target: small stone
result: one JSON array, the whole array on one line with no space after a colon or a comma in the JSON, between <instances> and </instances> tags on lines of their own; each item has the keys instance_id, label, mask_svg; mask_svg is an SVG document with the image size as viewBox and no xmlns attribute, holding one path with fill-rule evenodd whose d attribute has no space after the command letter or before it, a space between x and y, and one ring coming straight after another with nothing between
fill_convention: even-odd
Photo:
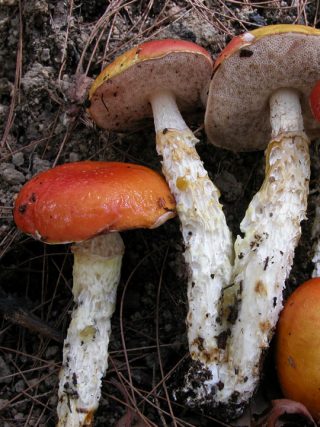
<instances>
[{"instance_id":1,"label":"small stone","mask_svg":"<svg viewBox=\"0 0 320 427\"><path fill-rule=\"evenodd\" d=\"M39 379L37 378L32 378L28 380L28 385L32 388L33 388L39 383Z\"/></svg>"},{"instance_id":2,"label":"small stone","mask_svg":"<svg viewBox=\"0 0 320 427\"><path fill-rule=\"evenodd\" d=\"M44 380L44 383L47 388L52 389L55 387L58 381L58 379L57 375L53 374L52 374Z\"/></svg>"},{"instance_id":3,"label":"small stone","mask_svg":"<svg viewBox=\"0 0 320 427\"><path fill-rule=\"evenodd\" d=\"M69 155L69 162L78 162L80 159L80 155L78 153L72 152Z\"/></svg>"},{"instance_id":4,"label":"small stone","mask_svg":"<svg viewBox=\"0 0 320 427\"><path fill-rule=\"evenodd\" d=\"M23 183L25 182L25 178L24 174L16 170L13 164L3 163L1 166L0 172L0 176L1 176L3 180L12 185L16 184Z\"/></svg>"},{"instance_id":5,"label":"small stone","mask_svg":"<svg viewBox=\"0 0 320 427\"><path fill-rule=\"evenodd\" d=\"M59 347L57 346L49 346L45 354L46 358L49 359L53 356L57 354L59 350Z\"/></svg>"},{"instance_id":6,"label":"small stone","mask_svg":"<svg viewBox=\"0 0 320 427\"><path fill-rule=\"evenodd\" d=\"M4 409L7 405L8 407L9 401L10 400L4 399L0 399L0 410Z\"/></svg>"},{"instance_id":7,"label":"small stone","mask_svg":"<svg viewBox=\"0 0 320 427\"><path fill-rule=\"evenodd\" d=\"M45 48L43 49L42 50L41 55L40 57L42 61L46 62L50 60L50 50L49 48Z\"/></svg>"},{"instance_id":8,"label":"small stone","mask_svg":"<svg viewBox=\"0 0 320 427\"><path fill-rule=\"evenodd\" d=\"M12 157L12 163L16 166L22 166L24 162L24 154L21 152L16 152Z\"/></svg>"},{"instance_id":9,"label":"small stone","mask_svg":"<svg viewBox=\"0 0 320 427\"><path fill-rule=\"evenodd\" d=\"M36 154L33 159L32 166L32 170L33 174L36 174L43 171L50 169L51 166L49 161L48 160L40 159Z\"/></svg>"},{"instance_id":10,"label":"small stone","mask_svg":"<svg viewBox=\"0 0 320 427\"><path fill-rule=\"evenodd\" d=\"M20 420L24 419L24 414L23 414L19 412L20 413L17 413L14 417L15 420Z\"/></svg>"},{"instance_id":11,"label":"small stone","mask_svg":"<svg viewBox=\"0 0 320 427\"><path fill-rule=\"evenodd\" d=\"M0 78L0 95L10 95L12 91L13 87L12 83L6 78Z\"/></svg>"},{"instance_id":12,"label":"small stone","mask_svg":"<svg viewBox=\"0 0 320 427\"><path fill-rule=\"evenodd\" d=\"M2 120L4 124L4 120L8 113L8 106L1 104L0 105L0 117Z\"/></svg>"},{"instance_id":13,"label":"small stone","mask_svg":"<svg viewBox=\"0 0 320 427\"><path fill-rule=\"evenodd\" d=\"M52 395L49 399L48 403L51 407L55 407L57 405L58 401L58 396L56 395Z\"/></svg>"},{"instance_id":14,"label":"small stone","mask_svg":"<svg viewBox=\"0 0 320 427\"><path fill-rule=\"evenodd\" d=\"M21 392L24 390L25 386L25 384L23 380L19 380L15 385L15 388L16 392L20 393Z\"/></svg>"}]
</instances>

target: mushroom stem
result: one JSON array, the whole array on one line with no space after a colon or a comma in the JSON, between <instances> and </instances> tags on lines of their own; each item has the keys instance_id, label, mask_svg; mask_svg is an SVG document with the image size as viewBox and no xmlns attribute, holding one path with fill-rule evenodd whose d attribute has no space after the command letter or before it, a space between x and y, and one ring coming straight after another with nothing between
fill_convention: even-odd
<instances>
[{"instance_id":1,"label":"mushroom stem","mask_svg":"<svg viewBox=\"0 0 320 427\"><path fill-rule=\"evenodd\" d=\"M269 105L270 103L270 121L272 129L272 138L275 138L284 132L302 132L304 128L303 119L301 111L301 107L299 98L299 94L295 89L282 88L274 92L270 98Z\"/></svg>"},{"instance_id":2,"label":"mushroom stem","mask_svg":"<svg viewBox=\"0 0 320 427\"><path fill-rule=\"evenodd\" d=\"M239 291L238 305L239 309L237 319L232 331L229 352L229 362L232 367L232 371L236 372L235 383L232 387L239 397L238 402L247 402L255 390L260 377L263 357L268 347L282 307L282 293L293 262L294 251L301 234L300 222L306 218L307 201L310 172L308 139L303 132L295 132L292 136L284 133L268 145L266 156L266 175L261 189L254 197L240 226L245 237L238 236L235 244L236 258L234 269L234 282Z\"/></svg>"},{"instance_id":3,"label":"mushroom stem","mask_svg":"<svg viewBox=\"0 0 320 427\"><path fill-rule=\"evenodd\" d=\"M174 96L170 91L166 90L158 90L150 97L150 101L152 106L154 120L155 132L162 131L165 129L173 129L181 131L189 129L183 118L181 114L177 105L176 100Z\"/></svg>"},{"instance_id":4,"label":"mushroom stem","mask_svg":"<svg viewBox=\"0 0 320 427\"><path fill-rule=\"evenodd\" d=\"M179 111L173 95L166 91L158 91L151 98L156 131L156 145L158 154L162 156L162 168L170 189L176 200L178 214L181 224L181 229L185 246L184 256L188 269L188 293L189 311L187 316L188 338L191 357L200 363L201 369L206 367L208 363L215 367L223 357L224 349L219 343L219 336L221 332L221 325L217 320L220 315L220 302L222 288L228 284L231 276L232 250L232 237L226 222L219 199L220 193L210 179L194 146L198 141L185 123Z\"/></svg>"},{"instance_id":5,"label":"mushroom stem","mask_svg":"<svg viewBox=\"0 0 320 427\"><path fill-rule=\"evenodd\" d=\"M269 144L266 151L266 172L263 184L259 192L255 195L248 208L240 227L244 237L238 236L235 245L234 282L238 297L238 316L231 335L229 350L229 362L231 375L221 379L226 384L225 390L234 404L242 404L248 401L258 385L264 354L267 349L282 307L282 293L293 262L294 252L301 234L301 221L306 218L307 200L310 175L309 141L303 130L303 122L298 94L295 90L280 89L270 98L270 117L273 139Z\"/></svg>"},{"instance_id":6,"label":"mushroom stem","mask_svg":"<svg viewBox=\"0 0 320 427\"><path fill-rule=\"evenodd\" d=\"M266 151L266 174L261 188L252 200L240 225L244 237L238 236L235 243L235 263L233 269L232 286L225 290L224 300L230 301L234 298L233 315L234 324L231 330L231 336L227 343L226 353L227 361L219 366L218 381L216 373L210 369L212 375L208 375L204 381L195 382L194 377L190 379L189 384L196 384L188 403L194 406L205 406L218 409L219 413L227 418L234 417L241 414L245 405L254 393L259 381L264 354L267 349L282 307L282 292L293 261L294 251L301 234L300 222L306 218L307 200L310 174L309 141L302 129L301 111L297 94L293 91L281 90L274 95L270 103L271 117L274 138L269 144Z\"/></svg>"},{"instance_id":7,"label":"mushroom stem","mask_svg":"<svg viewBox=\"0 0 320 427\"><path fill-rule=\"evenodd\" d=\"M74 254L73 281L73 292L75 307L72 313L72 318L64 344L62 368L60 372L58 413L58 427L73 427L92 426L94 413L97 408L101 393L101 380L107 370L108 362L108 348L111 326L111 317L115 309L117 287L119 282L122 257L124 250L124 245L119 233L109 233L75 245L71 248Z\"/></svg>"}]
</instances>

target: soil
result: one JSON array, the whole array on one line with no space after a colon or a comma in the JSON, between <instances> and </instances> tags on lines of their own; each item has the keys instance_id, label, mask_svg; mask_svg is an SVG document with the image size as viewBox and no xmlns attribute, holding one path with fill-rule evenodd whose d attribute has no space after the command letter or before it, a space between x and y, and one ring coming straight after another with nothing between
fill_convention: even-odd
<instances>
[{"instance_id":1,"label":"soil","mask_svg":"<svg viewBox=\"0 0 320 427\"><path fill-rule=\"evenodd\" d=\"M87 159L124 161L142 164L159 171L161 167L155 148L153 127L146 127L130 134L112 134L95 127L86 113L85 106L88 83L117 55L140 42L156 38L180 38L196 42L211 52L213 59L234 34L260 26L279 23L298 23L317 26L319 19L318 2L225 0L150 1L140 0L126 1L0 0L0 123L2 139L0 155L0 273L2 313L0 336L0 427L54 426L56 421L57 387L62 354L61 337L66 335L72 304L72 258L69 247L64 245L45 245L19 233L12 222L13 199L24 183L37 173L59 164ZM95 426L200 426L229 425L214 419L211 415L188 409L181 402L173 400L173 391L179 386L184 366L189 362L185 323L187 308L186 286L187 278L178 218L155 230L133 230L122 234L126 246L116 311L113 317L109 369L103 381L102 399L95 417ZM246 153L232 153L207 144L202 115L190 118L188 123L200 141L197 149L212 179L221 191L221 199L230 229L236 235L248 204L261 185L264 174L264 157L262 152ZM299 284L310 278L313 267L311 228L319 191L319 144L316 140L311 147L312 171L307 221L302 224L303 231L285 293L285 298ZM262 373L269 379L262 386L265 401L282 396L277 386L271 350ZM33 316L40 324L30 326ZM247 418L243 425L251 425Z\"/></svg>"}]
</instances>

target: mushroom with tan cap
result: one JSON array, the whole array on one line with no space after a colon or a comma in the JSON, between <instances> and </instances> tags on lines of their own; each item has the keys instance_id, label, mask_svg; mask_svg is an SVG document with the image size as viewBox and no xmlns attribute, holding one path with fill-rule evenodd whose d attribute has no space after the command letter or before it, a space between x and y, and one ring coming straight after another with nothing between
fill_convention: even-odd
<instances>
[{"instance_id":1,"label":"mushroom with tan cap","mask_svg":"<svg viewBox=\"0 0 320 427\"><path fill-rule=\"evenodd\" d=\"M209 91L205 122L205 127L209 140L215 145L234 151L246 151L266 149L266 175L262 186L251 202L240 227L244 237L238 236L235 243L235 260L232 285L224 293L224 318L228 317L229 305L237 315L232 325L227 325L231 332L226 344L226 359L218 367L210 361L202 365L202 374L206 373L206 381L196 385L188 375L186 388L192 392L189 403L195 405L208 405L224 408L228 416L237 414L252 395L258 383L261 371L262 357L267 349L282 306L282 292L293 261L294 251L301 233L300 222L306 218L306 212L309 178L309 139L320 133L320 126L313 118L309 107L308 98L311 89L320 76L320 30L298 25L277 25L257 29L234 38L222 52L216 61Z\"/></svg>"},{"instance_id":2,"label":"mushroom with tan cap","mask_svg":"<svg viewBox=\"0 0 320 427\"><path fill-rule=\"evenodd\" d=\"M93 119L100 127L115 131L124 131L136 126L144 120L153 116L156 130L156 146L158 154L162 156L162 167L164 175L176 200L185 247L184 255L189 271L188 289L189 311L187 318L190 353L196 357L202 352L199 342L199 330L203 331L203 338L211 344L207 357L218 358L223 350L219 349L216 317L219 317L218 304L222 288L229 283L231 268L232 241L219 200L219 192L210 179L195 149L197 140L185 122L180 111L188 113L201 106L205 100L213 64L209 53L201 47L191 42L167 39L147 42L126 52L105 68L92 85L89 95L90 103L89 112Z\"/></svg>"},{"instance_id":3,"label":"mushroom with tan cap","mask_svg":"<svg viewBox=\"0 0 320 427\"><path fill-rule=\"evenodd\" d=\"M91 426L93 422L93 414L97 408L101 393L101 379L105 373L108 365L108 347L111 325L110 321L115 308L117 286L119 282L121 263L124 247L119 231L137 228L153 228L157 227L176 214L174 200L164 179L155 172L145 167L126 163L98 162L87 161L59 166L37 175L22 188L16 200L14 210L14 218L17 225L23 232L50 244L58 243L77 242L71 247L74 255L73 278L73 293L75 304L67 336L64 343L62 368L60 374L58 413L58 426L72 427Z\"/></svg>"}]
</instances>

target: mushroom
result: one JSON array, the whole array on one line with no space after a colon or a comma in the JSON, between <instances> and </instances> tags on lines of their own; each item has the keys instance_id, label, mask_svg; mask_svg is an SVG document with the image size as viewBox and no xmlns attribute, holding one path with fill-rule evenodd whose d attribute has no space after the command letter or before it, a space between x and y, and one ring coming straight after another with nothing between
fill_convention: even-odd
<instances>
[{"instance_id":1,"label":"mushroom","mask_svg":"<svg viewBox=\"0 0 320 427\"><path fill-rule=\"evenodd\" d=\"M304 404L314 418L318 426L320 419L320 371L319 367L320 349L320 278L318 277L307 281L297 287L287 300L281 313L277 326L275 338L275 357L278 377L280 386L284 396L289 399L295 400Z\"/></svg>"},{"instance_id":2,"label":"mushroom","mask_svg":"<svg viewBox=\"0 0 320 427\"><path fill-rule=\"evenodd\" d=\"M219 344L220 325L215 321L220 314L218 308L222 288L228 284L231 276L232 248L231 234L228 228L219 200L219 191L211 181L195 148L197 140L182 117L180 111L190 112L201 106L205 99L213 65L210 54L201 47L188 41L167 39L147 42L135 47L122 55L104 69L94 82L89 93L90 106L88 111L95 122L101 127L109 130L120 131L128 130L138 124L144 119L153 116L155 125L157 153L162 157L163 173L176 200L185 248L184 256L188 269L188 293L189 311L187 317L189 348L192 357L198 360L216 359L223 358L224 349Z\"/></svg>"},{"instance_id":3,"label":"mushroom","mask_svg":"<svg viewBox=\"0 0 320 427\"><path fill-rule=\"evenodd\" d=\"M312 117L308 102L308 98L311 88L320 77L320 30L298 25L277 25L258 29L234 38L222 52L216 61L209 91L205 120L206 131L209 139L215 145L234 151L266 149L266 175L260 191L254 196L240 225L243 236L238 236L235 243L235 262L233 272L232 286L225 290L223 298L224 317L228 318L230 309L238 315L232 317L231 335L227 334L226 359L217 367L210 361L202 366L203 377L207 379L196 385L187 377L187 386L192 392L189 404L203 406L217 407L228 416L238 415L257 387L261 371L262 362L282 307L282 292L293 261L294 251L301 233L300 222L306 218L306 212L309 178L309 138L320 133L319 125Z\"/></svg>"},{"instance_id":4,"label":"mushroom","mask_svg":"<svg viewBox=\"0 0 320 427\"><path fill-rule=\"evenodd\" d=\"M74 255L73 278L73 293L75 305L63 350L63 362L60 374L58 414L58 427L92 426L94 413L97 408L101 393L101 379L105 373L108 365L108 346L111 326L110 321L115 308L117 286L119 282L121 263L124 247L119 231L136 228L156 228L175 215L175 204L165 180L155 172L145 167L126 163L86 161L59 166L37 175L22 188L16 199L14 210L14 219L19 229L35 238L51 244L58 243L77 242L71 247Z\"/></svg>"}]
</instances>

